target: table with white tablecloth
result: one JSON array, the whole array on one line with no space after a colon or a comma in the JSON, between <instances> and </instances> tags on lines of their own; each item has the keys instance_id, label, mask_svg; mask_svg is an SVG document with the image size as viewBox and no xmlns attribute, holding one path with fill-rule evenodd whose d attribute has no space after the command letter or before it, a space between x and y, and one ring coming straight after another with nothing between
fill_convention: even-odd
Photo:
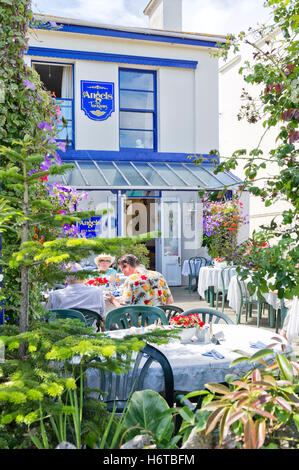
<instances>
[{"instance_id":1,"label":"table with white tablecloth","mask_svg":"<svg viewBox=\"0 0 299 470\"><path fill-rule=\"evenodd\" d=\"M291 348L287 341L281 336L263 328L257 328L245 325L231 325L219 323L213 325L213 334L222 332L224 337L219 346L212 343L206 344L201 344L195 339L188 344L182 344L179 339L171 339L168 344L158 345L153 345L157 348L166 356L172 368L174 377L174 389L177 391L183 391L188 392L203 389L206 383L212 382L223 383L227 374L234 374L240 376L247 372L251 367L246 360L231 366L232 361L241 355L235 350L241 350L251 355L259 350L252 347L252 343L262 342L266 346L274 344L273 348L277 351L281 351L281 344L285 345L288 352ZM150 368L145 384L147 388L158 391L163 390L163 373L158 365ZM214 357L204 356L202 354L210 351L212 348L224 355L224 359L215 359ZM117 338L130 334L130 330L117 330L119 331L107 332L109 336Z\"/></svg>"},{"instance_id":2,"label":"table with white tablecloth","mask_svg":"<svg viewBox=\"0 0 299 470\"><path fill-rule=\"evenodd\" d=\"M210 267L203 267L200 269L198 281L198 292L201 297L205 299L205 291L210 287L222 289L222 284L221 273L224 268L220 267L208 266ZM229 269L224 269L223 273L224 279L224 285L227 290L229 285L230 277L236 274L235 268L231 268L229 275Z\"/></svg>"}]
</instances>

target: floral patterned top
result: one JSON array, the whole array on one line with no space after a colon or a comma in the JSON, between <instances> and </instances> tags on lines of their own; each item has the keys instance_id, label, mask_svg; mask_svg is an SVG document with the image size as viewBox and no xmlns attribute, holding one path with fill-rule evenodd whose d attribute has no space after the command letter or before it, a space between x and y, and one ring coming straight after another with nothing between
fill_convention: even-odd
<instances>
[{"instance_id":1,"label":"floral patterned top","mask_svg":"<svg viewBox=\"0 0 299 470\"><path fill-rule=\"evenodd\" d=\"M165 279L161 273L155 271L151 271L143 269L137 269L139 270L127 278L123 286L122 297L123 303L136 305L137 304L143 304L152 306L165 305L168 298L172 295Z\"/></svg>"}]
</instances>

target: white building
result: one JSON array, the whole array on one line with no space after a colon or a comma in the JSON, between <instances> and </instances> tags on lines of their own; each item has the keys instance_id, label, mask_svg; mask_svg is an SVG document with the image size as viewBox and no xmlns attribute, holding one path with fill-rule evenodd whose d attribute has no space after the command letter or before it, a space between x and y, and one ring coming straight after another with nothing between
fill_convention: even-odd
<instances>
[{"instance_id":1,"label":"white building","mask_svg":"<svg viewBox=\"0 0 299 470\"><path fill-rule=\"evenodd\" d=\"M170 285L181 285L181 262L199 252L202 227L202 205L198 195L198 187L210 190L226 187L230 190L237 190L240 179L229 173L214 174L209 150L219 148L218 77L218 60L209 54L224 37L181 32L182 0L151 0L144 11L149 17L150 29L106 25L73 19L44 16L39 18L49 26L36 30L31 34L26 62L35 68L47 88L55 93L64 115L68 120L68 127L61 132L60 137L68 146L66 153L62 154L63 160L75 162L76 168L60 180L64 183L89 192L89 208L112 208L113 212L102 218L94 228L94 235L108 237L138 234L159 229L163 236L147 242L151 255L151 267L163 272ZM204 163L195 167L188 155L204 155ZM59 28L52 28L55 21Z\"/></svg>"},{"instance_id":2,"label":"white building","mask_svg":"<svg viewBox=\"0 0 299 470\"><path fill-rule=\"evenodd\" d=\"M246 149L249 151L259 146L263 153L263 157L268 158L269 151L276 146L275 141L278 132L276 128L273 128L265 134L262 140L261 139L265 132L263 125L264 117L252 125L245 119L238 120L238 115L242 104L247 103L240 98L244 89L253 99L257 99L262 90L260 86L247 84L242 76L245 74L239 74L239 69L244 65L246 61L252 62L252 49L241 49L241 54L236 56L220 67L219 72L220 128L220 155L229 158L233 152L239 149ZM250 195L249 211L250 235L254 230L259 231L261 225L267 225L274 217L278 223L281 221L281 215L283 211L289 209L289 204L284 201L279 201L266 208L260 197ZM271 176L279 174L279 168L273 163L267 162L266 168L259 173L256 183L256 185L263 187L265 180L259 178L271 178ZM240 160L238 166L234 171L242 180L245 176L244 167L246 160ZM258 47L264 49L266 37L255 42ZM278 30L272 38L279 34Z\"/></svg>"}]
</instances>

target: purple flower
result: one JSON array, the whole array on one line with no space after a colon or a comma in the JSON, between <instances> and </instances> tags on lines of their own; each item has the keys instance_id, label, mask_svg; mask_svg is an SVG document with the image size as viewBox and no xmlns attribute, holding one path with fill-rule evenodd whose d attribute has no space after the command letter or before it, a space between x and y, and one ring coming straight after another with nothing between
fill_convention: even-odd
<instances>
[{"instance_id":1,"label":"purple flower","mask_svg":"<svg viewBox=\"0 0 299 470\"><path fill-rule=\"evenodd\" d=\"M55 163L59 165L60 166L62 165L62 161L58 153L56 151L55 153Z\"/></svg>"},{"instance_id":2,"label":"purple flower","mask_svg":"<svg viewBox=\"0 0 299 470\"><path fill-rule=\"evenodd\" d=\"M32 90L36 90L36 86L30 81L26 79L27 80L23 80L23 83L25 87Z\"/></svg>"},{"instance_id":3,"label":"purple flower","mask_svg":"<svg viewBox=\"0 0 299 470\"><path fill-rule=\"evenodd\" d=\"M49 158L47 157L49 156L46 156L44 161L41 163L40 168L41 171L46 171L52 166L53 162L51 162Z\"/></svg>"},{"instance_id":4,"label":"purple flower","mask_svg":"<svg viewBox=\"0 0 299 470\"><path fill-rule=\"evenodd\" d=\"M64 142L57 142L57 144L61 151L65 152L66 151L66 147Z\"/></svg>"},{"instance_id":5,"label":"purple flower","mask_svg":"<svg viewBox=\"0 0 299 470\"><path fill-rule=\"evenodd\" d=\"M53 28L59 27L58 26L56 22L51 20L52 21L49 21L50 26Z\"/></svg>"},{"instance_id":6,"label":"purple flower","mask_svg":"<svg viewBox=\"0 0 299 470\"><path fill-rule=\"evenodd\" d=\"M41 130L45 130L46 129L50 131L52 131L52 126L45 121L43 121L43 122L38 125L38 126Z\"/></svg>"}]
</instances>

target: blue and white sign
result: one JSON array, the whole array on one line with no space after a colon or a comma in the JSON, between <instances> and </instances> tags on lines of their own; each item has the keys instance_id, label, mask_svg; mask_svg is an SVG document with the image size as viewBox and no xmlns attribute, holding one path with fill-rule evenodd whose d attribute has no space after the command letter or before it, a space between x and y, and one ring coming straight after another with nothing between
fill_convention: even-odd
<instances>
[{"instance_id":1,"label":"blue and white sign","mask_svg":"<svg viewBox=\"0 0 299 470\"><path fill-rule=\"evenodd\" d=\"M96 237L102 234L102 218L101 216L99 217L92 217L89 219L83 219L79 225L79 232L85 232L86 239L87 238L91 238Z\"/></svg>"},{"instance_id":2,"label":"blue and white sign","mask_svg":"<svg viewBox=\"0 0 299 470\"><path fill-rule=\"evenodd\" d=\"M81 80L81 108L85 113L86 116L92 120L101 121L108 119L115 110L115 104L114 83L101 82Z\"/></svg>"}]
</instances>

